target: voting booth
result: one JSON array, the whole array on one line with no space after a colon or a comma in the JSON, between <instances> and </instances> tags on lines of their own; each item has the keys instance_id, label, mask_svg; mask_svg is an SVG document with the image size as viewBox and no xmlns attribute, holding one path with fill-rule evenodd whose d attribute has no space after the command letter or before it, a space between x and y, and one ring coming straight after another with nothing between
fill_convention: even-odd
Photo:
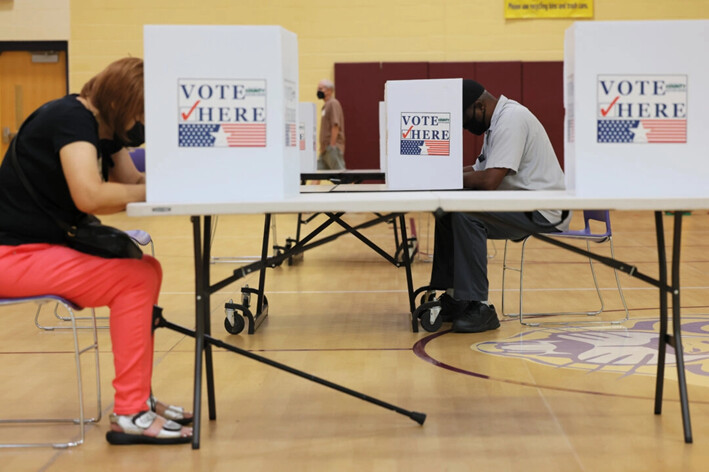
<instances>
[{"instance_id":1,"label":"voting booth","mask_svg":"<svg viewBox=\"0 0 709 472\"><path fill-rule=\"evenodd\" d=\"M298 52L296 35L278 26L221 26L145 25L144 30L146 144L146 153L151 156L147 163L147 203L208 203L259 200L279 200L298 194L300 167L298 136Z\"/></svg>"},{"instance_id":2,"label":"voting booth","mask_svg":"<svg viewBox=\"0 0 709 472\"><path fill-rule=\"evenodd\" d=\"M421 190L458 189L462 188L462 79L435 79L431 80L417 80L387 81L385 85L386 119L387 188L391 190Z\"/></svg>"},{"instance_id":3,"label":"voting booth","mask_svg":"<svg viewBox=\"0 0 709 472\"><path fill-rule=\"evenodd\" d=\"M299 102L299 125L298 136L300 156L300 171L303 173L310 173L317 170L317 154L316 150L317 146L316 133L316 104L311 102Z\"/></svg>"},{"instance_id":4,"label":"voting booth","mask_svg":"<svg viewBox=\"0 0 709 472\"><path fill-rule=\"evenodd\" d=\"M709 54L705 51L709 45L709 20L684 20L679 21L643 21L577 22L566 31L564 56L565 152L565 168L567 188L579 196L600 197L709 197Z\"/></svg>"},{"instance_id":5,"label":"voting booth","mask_svg":"<svg viewBox=\"0 0 709 472\"><path fill-rule=\"evenodd\" d=\"M379 143L380 165L380 170L385 173L387 169L387 135L386 112L386 102L381 101L378 108L379 126Z\"/></svg>"}]
</instances>

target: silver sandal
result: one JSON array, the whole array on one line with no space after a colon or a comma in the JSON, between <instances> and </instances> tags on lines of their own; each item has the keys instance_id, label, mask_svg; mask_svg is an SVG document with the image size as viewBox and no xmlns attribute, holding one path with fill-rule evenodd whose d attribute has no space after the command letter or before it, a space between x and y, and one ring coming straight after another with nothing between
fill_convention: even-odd
<instances>
[{"instance_id":1,"label":"silver sandal","mask_svg":"<svg viewBox=\"0 0 709 472\"><path fill-rule=\"evenodd\" d=\"M193 417L184 417L185 410L181 407L170 405L166 405L165 411L160 415L167 419L184 426L191 424L193 421ZM155 398L151 393L146 403L150 409L150 411L157 413L156 409L158 401Z\"/></svg>"},{"instance_id":2,"label":"silver sandal","mask_svg":"<svg viewBox=\"0 0 709 472\"><path fill-rule=\"evenodd\" d=\"M172 420L167 420L159 432L157 436L147 436L143 433L153 424L158 415L151 411L145 411L132 415L121 415L111 414L110 419L111 423L117 425L122 431L116 431L112 430L106 433L106 439L110 444L117 445L150 444L160 445L189 443L191 440L191 435L183 435L182 430L182 426Z\"/></svg>"}]
</instances>

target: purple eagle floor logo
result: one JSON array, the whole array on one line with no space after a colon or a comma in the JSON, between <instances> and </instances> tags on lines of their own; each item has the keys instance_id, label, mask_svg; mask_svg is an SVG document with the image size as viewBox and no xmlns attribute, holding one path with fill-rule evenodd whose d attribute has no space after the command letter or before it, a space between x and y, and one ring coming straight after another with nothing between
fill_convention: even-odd
<instances>
[{"instance_id":1,"label":"purple eagle floor logo","mask_svg":"<svg viewBox=\"0 0 709 472\"><path fill-rule=\"evenodd\" d=\"M521 358L537 363L554 367L615 373L621 373L623 377L635 374L656 376L658 349L658 320L636 320L631 327L589 328L553 328L524 331L507 340L482 342L471 346L473 350L492 355L515 358ZM709 385L709 319L704 316L684 316L682 324L682 335L685 365L689 380L695 384ZM668 367L676 363L673 348L669 346L666 361ZM669 377L675 374L674 368L668 368L665 374Z\"/></svg>"},{"instance_id":2,"label":"purple eagle floor logo","mask_svg":"<svg viewBox=\"0 0 709 472\"><path fill-rule=\"evenodd\" d=\"M597 143L687 143L687 75L634 75L630 76L614 75L600 75L597 79Z\"/></svg>"},{"instance_id":3,"label":"purple eagle floor logo","mask_svg":"<svg viewBox=\"0 0 709 472\"><path fill-rule=\"evenodd\" d=\"M178 79L178 147L266 147L266 80L208 79Z\"/></svg>"}]
</instances>

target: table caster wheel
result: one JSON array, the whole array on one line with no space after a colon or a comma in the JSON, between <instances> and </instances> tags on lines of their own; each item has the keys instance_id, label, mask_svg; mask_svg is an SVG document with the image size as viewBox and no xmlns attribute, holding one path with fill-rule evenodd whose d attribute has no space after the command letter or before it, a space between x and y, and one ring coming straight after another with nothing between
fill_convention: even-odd
<instances>
[{"instance_id":1,"label":"table caster wheel","mask_svg":"<svg viewBox=\"0 0 709 472\"><path fill-rule=\"evenodd\" d=\"M225 318L224 323L225 329L231 334L238 334L242 332L245 326L245 322L243 318L239 315L234 317L234 324L231 323L228 318Z\"/></svg>"},{"instance_id":2,"label":"table caster wheel","mask_svg":"<svg viewBox=\"0 0 709 472\"><path fill-rule=\"evenodd\" d=\"M435 332L442 326L443 320L440 315L441 307L439 301L431 301L420 306L414 311L413 316L419 320L422 327L429 332Z\"/></svg>"},{"instance_id":3,"label":"table caster wheel","mask_svg":"<svg viewBox=\"0 0 709 472\"><path fill-rule=\"evenodd\" d=\"M226 310L226 316L224 322L224 326L227 332L231 334L238 334L243 331L245 325L245 321L243 317L233 308L226 307L225 312ZM227 305L233 304L231 299Z\"/></svg>"},{"instance_id":4,"label":"table caster wheel","mask_svg":"<svg viewBox=\"0 0 709 472\"><path fill-rule=\"evenodd\" d=\"M430 332L436 332L441 328L443 321L442 317L440 315L440 307L436 307L424 310L419 317L421 325L425 331Z\"/></svg>"}]
</instances>

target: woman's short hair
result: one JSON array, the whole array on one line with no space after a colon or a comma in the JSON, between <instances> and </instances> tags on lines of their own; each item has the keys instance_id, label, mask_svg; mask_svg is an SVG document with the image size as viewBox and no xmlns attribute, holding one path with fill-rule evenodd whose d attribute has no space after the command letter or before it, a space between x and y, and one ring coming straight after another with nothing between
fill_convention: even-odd
<instances>
[{"instance_id":1,"label":"woman's short hair","mask_svg":"<svg viewBox=\"0 0 709 472\"><path fill-rule=\"evenodd\" d=\"M101 72L88 81L81 90L80 97L89 98L98 111L105 123L112 128L117 136L122 139L127 139L126 134L128 124L133 120L144 114L144 87L143 60L139 58L126 57L110 64Z\"/></svg>"}]
</instances>

